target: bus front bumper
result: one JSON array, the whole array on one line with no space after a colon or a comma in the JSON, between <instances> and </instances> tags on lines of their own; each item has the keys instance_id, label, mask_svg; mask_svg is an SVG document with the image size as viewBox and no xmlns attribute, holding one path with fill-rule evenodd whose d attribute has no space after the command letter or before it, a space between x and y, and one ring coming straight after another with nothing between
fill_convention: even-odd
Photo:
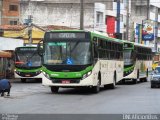
<instances>
[{"instance_id":1,"label":"bus front bumper","mask_svg":"<svg viewBox=\"0 0 160 120\"><path fill-rule=\"evenodd\" d=\"M41 73L34 75L34 76L29 73L25 73L25 75L22 75L22 76L18 74L15 72L14 74L15 78L42 78L42 73Z\"/></svg>"},{"instance_id":2,"label":"bus front bumper","mask_svg":"<svg viewBox=\"0 0 160 120\"><path fill-rule=\"evenodd\" d=\"M77 83L74 82L73 84L69 79L65 80L66 79L60 81L62 82L59 83L54 83L54 81L49 79L44 76L42 78L42 85L46 86L50 86L65 87L81 87L85 86L83 87L87 86L85 87L95 86L96 84L93 80L92 75L91 75L86 78L82 80L77 80Z\"/></svg>"}]
</instances>

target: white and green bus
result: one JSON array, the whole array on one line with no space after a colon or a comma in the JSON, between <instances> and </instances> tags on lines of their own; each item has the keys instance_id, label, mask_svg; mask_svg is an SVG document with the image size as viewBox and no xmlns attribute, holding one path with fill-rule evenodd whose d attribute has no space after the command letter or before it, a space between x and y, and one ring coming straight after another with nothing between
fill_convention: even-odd
<instances>
[{"instance_id":1,"label":"white and green bus","mask_svg":"<svg viewBox=\"0 0 160 120\"><path fill-rule=\"evenodd\" d=\"M123 68L124 64L123 59L123 41L116 39L110 38L104 35L92 32L85 31L79 30L58 30L46 32L44 37L43 44L43 49L41 49L40 45L38 46L39 52L43 59L43 71L42 84L51 88L52 93L57 93L60 87L88 87L95 93L99 92L100 87L110 86L111 88L115 88L117 82L119 82L123 77Z\"/></svg>"},{"instance_id":2,"label":"white and green bus","mask_svg":"<svg viewBox=\"0 0 160 120\"><path fill-rule=\"evenodd\" d=\"M41 73L42 69L42 62L41 58L38 54L37 47L35 46L25 46L21 47L17 47L15 50L15 70L14 74L15 78L20 78L21 80L21 82L26 82L27 79L35 79L39 81L41 81L42 77Z\"/></svg>"},{"instance_id":3,"label":"white and green bus","mask_svg":"<svg viewBox=\"0 0 160 120\"><path fill-rule=\"evenodd\" d=\"M153 57L152 53L152 49L149 47L148 46L136 43L128 42L125 41L124 44L124 77L123 82L125 82L127 80L132 80L135 84L139 81L147 81L149 73L150 72L152 71L152 57Z\"/></svg>"}]
</instances>

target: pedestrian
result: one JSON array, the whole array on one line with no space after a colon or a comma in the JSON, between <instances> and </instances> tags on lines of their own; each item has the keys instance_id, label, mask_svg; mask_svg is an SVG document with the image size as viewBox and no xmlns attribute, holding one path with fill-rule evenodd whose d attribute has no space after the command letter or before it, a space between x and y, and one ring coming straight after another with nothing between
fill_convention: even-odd
<instances>
[{"instance_id":1,"label":"pedestrian","mask_svg":"<svg viewBox=\"0 0 160 120\"><path fill-rule=\"evenodd\" d=\"M8 79L1 79L0 82L0 90L1 96L4 96L4 93L7 92L7 96L10 96L11 83L10 82Z\"/></svg>"}]
</instances>

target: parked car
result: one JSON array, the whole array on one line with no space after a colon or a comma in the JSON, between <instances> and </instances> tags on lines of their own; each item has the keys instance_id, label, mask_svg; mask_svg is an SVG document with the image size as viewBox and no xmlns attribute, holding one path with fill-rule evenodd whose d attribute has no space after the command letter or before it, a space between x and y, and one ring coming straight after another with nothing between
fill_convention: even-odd
<instances>
[{"instance_id":1,"label":"parked car","mask_svg":"<svg viewBox=\"0 0 160 120\"><path fill-rule=\"evenodd\" d=\"M151 88L160 87L160 66L157 66L153 72L152 71L151 80Z\"/></svg>"}]
</instances>

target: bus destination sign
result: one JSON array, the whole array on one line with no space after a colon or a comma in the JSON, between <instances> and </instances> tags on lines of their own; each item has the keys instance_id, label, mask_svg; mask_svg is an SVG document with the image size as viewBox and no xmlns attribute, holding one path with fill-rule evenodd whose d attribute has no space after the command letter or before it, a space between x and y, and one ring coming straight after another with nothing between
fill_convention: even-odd
<instances>
[{"instance_id":1,"label":"bus destination sign","mask_svg":"<svg viewBox=\"0 0 160 120\"><path fill-rule=\"evenodd\" d=\"M38 49L36 48L24 47L25 48L21 47L23 48L19 48L19 51L36 51Z\"/></svg>"},{"instance_id":2,"label":"bus destination sign","mask_svg":"<svg viewBox=\"0 0 160 120\"><path fill-rule=\"evenodd\" d=\"M50 35L46 35L50 38L48 39L59 39L57 38L66 39L67 38L68 40L68 38L71 39L77 38L82 39L83 39L87 36L86 35L85 33L55 33L49 32L51 33L47 33Z\"/></svg>"}]
</instances>

